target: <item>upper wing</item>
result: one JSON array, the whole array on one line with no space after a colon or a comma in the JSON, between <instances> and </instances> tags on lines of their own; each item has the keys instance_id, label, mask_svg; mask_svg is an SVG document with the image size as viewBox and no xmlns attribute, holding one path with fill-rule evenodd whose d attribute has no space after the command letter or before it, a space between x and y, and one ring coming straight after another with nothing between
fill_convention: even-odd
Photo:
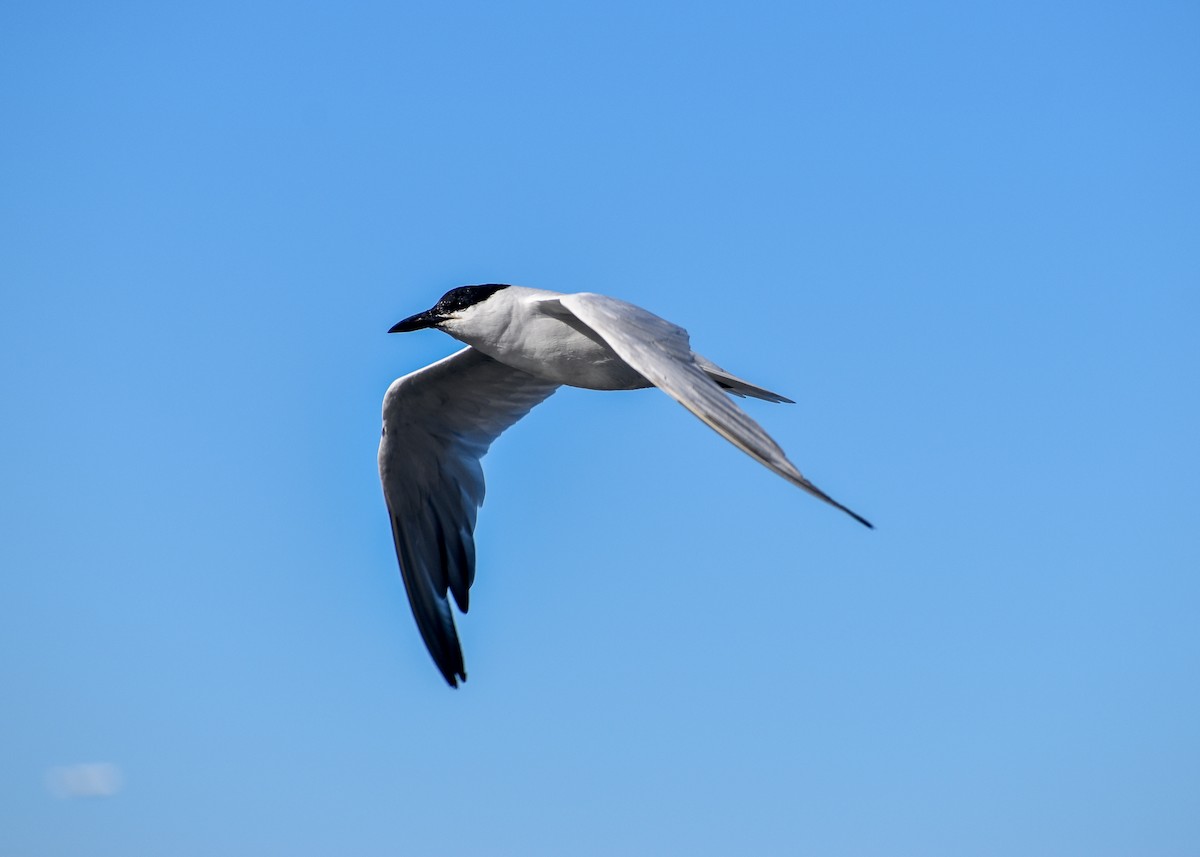
<instances>
[{"instance_id":1,"label":"upper wing","mask_svg":"<svg viewBox=\"0 0 1200 857\"><path fill-rule=\"evenodd\" d=\"M873 527L866 519L834 500L805 478L761 427L732 402L696 361L685 330L639 307L620 300L592 293L566 294L554 300L595 331L618 355L655 385L670 395L733 444L779 475L811 494L845 512L866 526Z\"/></svg>"},{"instance_id":2,"label":"upper wing","mask_svg":"<svg viewBox=\"0 0 1200 857\"><path fill-rule=\"evenodd\" d=\"M484 499L485 485L480 460L495 439L559 386L498 362L469 347L391 383L383 403L383 433L379 450L380 477L391 521L396 551L410 604L424 642L446 681L452 686L467 676L447 594L451 592L460 610L467 612L475 562L473 535L477 512Z\"/></svg>"}]
</instances>

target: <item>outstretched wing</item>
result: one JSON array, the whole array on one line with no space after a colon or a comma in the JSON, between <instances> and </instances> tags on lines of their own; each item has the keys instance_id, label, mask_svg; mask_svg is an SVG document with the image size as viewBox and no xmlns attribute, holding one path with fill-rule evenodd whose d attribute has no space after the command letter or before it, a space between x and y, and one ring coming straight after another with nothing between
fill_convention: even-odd
<instances>
[{"instance_id":1,"label":"outstretched wing","mask_svg":"<svg viewBox=\"0 0 1200 857\"><path fill-rule=\"evenodd\" d=\"M453 687L467 676L448 598L449 591L461 611L466 613L475 570L474 531L477 511L484 499L485 484L480 460L498 436L556 390L558 385L497 362L470 347L393 382L385 395L383 405L383 431L379 451L380 474L404 584L421 636L445 680Z\"/></svg>"},{"instance_id":2,"label":"outstretched wing","mask_svg":"<svg viewBox=\"0 0 1200 857\"><path fill-rule=\"evenodd\" d=\"M780 476L809 493L841 510L868 527L873 527L866 519L834 500L809 481L787 458L783 451L758 424L728 398L722 389L697 362L685 330L639 307L620 300L592 293L561 295L545 303L557 302L595 332L628 364L736 446ZM705 367L714 365L705 360Z\"/></svg>"}]
</instances>

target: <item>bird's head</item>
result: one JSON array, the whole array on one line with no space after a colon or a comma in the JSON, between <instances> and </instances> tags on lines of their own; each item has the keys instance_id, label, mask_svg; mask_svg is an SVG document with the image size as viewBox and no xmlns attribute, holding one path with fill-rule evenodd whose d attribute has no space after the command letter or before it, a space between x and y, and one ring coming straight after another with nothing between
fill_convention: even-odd
<instances>
[{"instance_id":1,"label":"bird's head","mask_svg":"<svg viewBox=\"0 0 1200 857\"><path fill-rule=\"evenodd\" d=\"M430 309L407 318L395 324L389 329L389 333L408 332L426 328L437 328L453 335L461 323L480 313L488 300L498 292L509 287L502 284L485 284L458 287L450 290Z\"/></svg>"}]
</instances>

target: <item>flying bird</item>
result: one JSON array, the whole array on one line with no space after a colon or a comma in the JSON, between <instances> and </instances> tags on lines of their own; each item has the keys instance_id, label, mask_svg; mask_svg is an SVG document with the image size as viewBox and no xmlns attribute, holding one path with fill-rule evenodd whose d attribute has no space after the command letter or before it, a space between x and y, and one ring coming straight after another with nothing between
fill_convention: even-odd
<instances>
[{"instance_id":1,"label":"flying bird","mask_svg":"<svg viewBox=\"0 0 1200 857\"><path fill-rule=\"evenodd\" d=\"M475 573L474 526L486 489L480 461L493 441L562 385L599 390L629 390L657 386L734 445L789 482L872 528L866 519L831 498L803 476L766 432L726 395L792 403L789 399L744 381L691 350L687 331L633 304L594 293L569 294L510 285L488 284L452 288L430 309L395 323L389 334L436 327L468 347L392 382L384 396L382 436L378 456L381 479L403 581L420 634L445 681L455 688L467 676L449 598L466 614Z\"/></svg>"}]
</instances>

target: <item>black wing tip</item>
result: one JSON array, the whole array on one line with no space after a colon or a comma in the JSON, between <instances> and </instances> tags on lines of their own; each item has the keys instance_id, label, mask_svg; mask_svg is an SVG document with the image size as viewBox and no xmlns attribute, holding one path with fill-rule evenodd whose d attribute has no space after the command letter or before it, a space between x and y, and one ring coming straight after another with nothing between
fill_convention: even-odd
<instances>
[{"instance_id":1,"label":"black wing tip","mask_svg":"<svg viewBox=\"0 0 1200 857\"><path fill-rule=\"evenodd\" d=\"M857 513L835 501L831 501L838 509L844 512L858 522L869 529L875 530L875 526L867 519Z\"/></svg>"},{"instance_id":2,"label":"black wing tip","mask_svg":"<svg viewBox=\"0 0 1200 857\"><path fill-rule=\"evenodd\" d=\"M450 687L457 689L467 678L462 651L455 634L454 640L447 641L448 646L435 653L433 647L428 647L430 653L439 672Z\"/></svg>"},{"instance_id":3,"label":"black wing tip","mask_svg":"<svg viewBox=\"0 0 1200 857\"><path fill-rule=\"evenodd\" d=\"M867 528L874 530L875 526L867 519L823 492L809 481L805 479L800 483L796 483L813 495L846 514Z\"/></svg>"},{"instance_id":4,"label":"black wing tip","mask_svg":"<svg viewBox=\"0 0 1200 857\"><path fill-rule=\"evenodd\" d=\"M856 521L869 529L875 530L875 526L869 520L855 512L846 506L838 502L822 492L818 489L817 496L824 500L831 505L851 517Z\"/></svg>"},{"instance_id":5,"label":"black wing tip","mask_svg":"<svg viewBox=\"0 0 1200 857\"><path fill-rule=\"evenodd\" d=\"M430 653L433 658L433 665L438 667L438 672L442 673L442 677L451 688L457 689L460 684L467 681L467 665L463 663L462 654L462 649L455 645L449 653L442 653L450 657L439 657L430 647Z\"/></svg>"},{"instance_id":6,"label":"black wing tip","mask_svg":"<svg viewBox=\"0 0 1200 857\"><path fill-rule=\"evenodd\" d=\"M432 647L428 647L433 658L433 664L438 667L438 672L442 673L442 677L451 688L457 688L463 682L467 682L467 667L462 658L462 648L458 647L457 638L452 645L449 652L444 652L442 657L438 657L438 654L434 653Z\"/></svg>"}]
</instances>

